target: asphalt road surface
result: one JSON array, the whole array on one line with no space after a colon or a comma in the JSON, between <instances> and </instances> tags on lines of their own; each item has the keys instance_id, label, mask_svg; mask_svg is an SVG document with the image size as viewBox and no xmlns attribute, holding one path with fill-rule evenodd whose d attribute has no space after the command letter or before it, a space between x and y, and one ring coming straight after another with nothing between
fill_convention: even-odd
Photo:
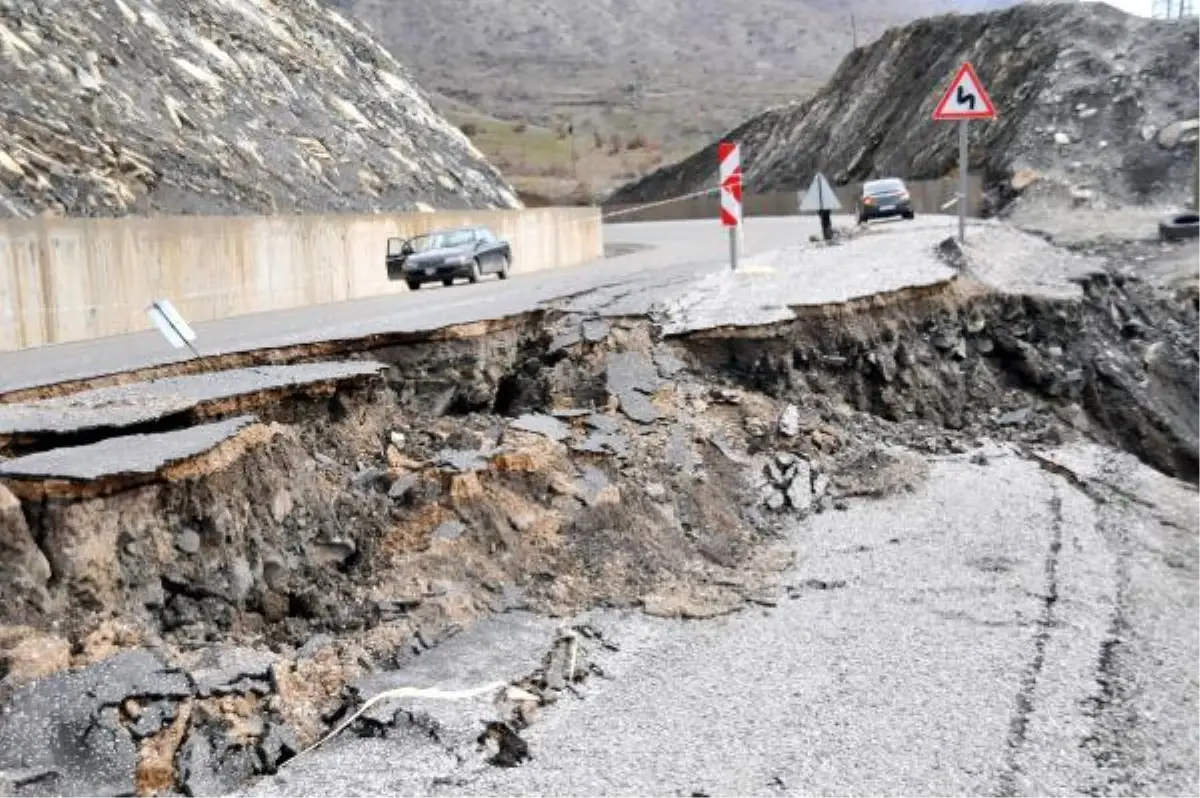
<instances>
[{"instance_id":1,"label":"asphalt road surface","mask_svg":"<svg viewBox=\"0 0 1200 798\"><path fill-rule=\"evenodd\" d=\"M249 795L1129 795L1196 795L1198 755L1197 531L1194 490L1111 451L1087 446L1059 451L1044 465L1005 448L935 460L927 483L910 495L854 502L846 512L820 515L798 525L789 539L798 563L781 581L777 606L710 621L680 622L611 613L590 616L621 648L598 659L607 677L588 680L580 700L561 700L524 733L534 759L512 770L487 766L470 743L489 707L445 708L438 743L414 733L381 740L344 736L248 789ZM498 649L494 626L475 644L464 634L449 662L439 662L440 686L460 689L508 672L488 653ZM396 684L429 681L430 673L393 674Z\"/></svg>"},{"instance_id":2,"label":"asphalt road surface","mask_svg":"<svg viewBox=\"0 0 1200 798\"><path fill-rule=\"evenodd\" d=\"M666 289L676 283L693 279L694 275L728 268L728 233L715 220L610 225L605 228L606 245L627 253L569 269L517 275L505 282L489 279L448 289L431 286L415 292L244 316L196 324L198 350L206 356L330 340L351 339L379 333L422 331L527 312L553 301L609 286L622 287L634 281ZM134 334L0 353L0 393L172 363L190 358L189 353L172 349L157 332L151 330ZM815 220L807 217L765 217L746 220L744 240L746 258L795 245L820 230ZM951 230L955 221L950 217L918 217L917 222L881 223L870 232L881 236L916 229L942 234ZM905 280L905 260L891 260L885 289ZM859 286L868 293L876 287L860 279ZM647 291L648 303L664 298ZM836 283L844 278L836 271L830 278Z\"/></svg>"}]
</instances>

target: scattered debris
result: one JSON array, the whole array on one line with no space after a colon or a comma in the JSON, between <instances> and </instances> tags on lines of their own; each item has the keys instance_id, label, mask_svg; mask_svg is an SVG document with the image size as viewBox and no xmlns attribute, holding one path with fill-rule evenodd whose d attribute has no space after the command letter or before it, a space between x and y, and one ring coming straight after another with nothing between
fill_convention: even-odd
<instances>
[{"instance_id":1,"label":"scattered debris","mask_svg":"<svg viewBox=\"0 0 1200 798\"><path fill-rule=\"evenodd\" d=\"M440 671L412 672L494 617L513 618L517 609L561 617L592 606L633 607L666 619L710 618L848 585L826 576L778 588L781 563L767 562L765 542L808 528L810 515L921 487L932 455L953 455L983 466L994 442L1035 447L1077 435L1121 445L1177 477L1195 478L1195 305L1156 296L1135 282L1097 275L1080 281L1081 299L940 295L926 303L873 306L870 324L840 325L801 319L753 330L725 329L658 342L651 321L592 326L570 353L548 351L559 328L539 318L488 339L441 340L394 348L387 380L368 380L326 397L293 396L254 425L263 433L237 447L179 456L145 482L114 475L103 499L40 500L44 479L0 488L0 702L0 768L47 791L212 791L272 771L351 721L362 734L415 734L450 745L444 715L407 703L362 703L396 688L397 674L416 673L415 684L440 684ZM592 654L609 643L595 630L563 629L541 663L496 676L496 720L517 737L546 705L586 694L586 679L601 672ZM484 740L491 756L524 762L508 733L496 726ZM14 712L50 707L51 692L70 706L55 720L13 721ZM95 737L71 752L39 741L70 738L80 728ZM109 615L125 618L131 632L97 631ZM57 451L59 442L42 440L27 457ZM92 768L103 750L111 769ZM473 716L467 745L479 737Z\"/></svg>"}]
</instances>

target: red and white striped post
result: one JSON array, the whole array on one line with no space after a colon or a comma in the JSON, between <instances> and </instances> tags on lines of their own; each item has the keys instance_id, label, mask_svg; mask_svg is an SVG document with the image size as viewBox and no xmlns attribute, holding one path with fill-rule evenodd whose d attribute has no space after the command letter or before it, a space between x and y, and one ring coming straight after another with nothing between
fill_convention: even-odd
<instances>
[{"instance_id":1,"label":"red and white striped post","mask_svg":"<svg viewBox=\"0 0 1200 798\"><path fill-rule=\"evenodd\" d=\"M739 239L742 221L742 171L740 161L740 151L737 143L729 141L721 141L719 146L720 213L722 225L729 229L730 241L730 254L731 268L736 271L739 255Z\"/></svg>"}]
</instances>

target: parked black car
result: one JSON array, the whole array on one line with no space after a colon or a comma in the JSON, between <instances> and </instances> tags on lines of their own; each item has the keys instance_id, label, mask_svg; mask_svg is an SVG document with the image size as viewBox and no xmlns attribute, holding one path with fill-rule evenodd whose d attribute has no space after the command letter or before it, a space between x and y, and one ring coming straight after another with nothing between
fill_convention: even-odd
<instances>
[{"instance_id":1,"label":"parked black car","mask_svg":"<svg viewBox=\"0 0 1200 798\"><path fill-rule=\"evenodd\" d=\"M899 178L884 178L867 181L863 184L862 193L858 207L858 219L860 224L870 220L900 216L906 219L913 219L915 215L913 209L910 194L903 180Z\"/></svg>"},{"instance_id":2,"label":"parked black car","mask_svg":"<svg viewBox=\"0 0 1200 798\"><path fill-rule=\"evenodd\" d=\"M498 237L486 227L469 227L456 229L435 231L409 239L389 238L386 263L389 280L404 280L410 289L418 290L424 282L440 281L446 286L451 286L456 278L465 278L475 284L483 274L494 273L501 279L507 279L512 261L512 252L509 242Z\"/></svg>"}]
</instances>

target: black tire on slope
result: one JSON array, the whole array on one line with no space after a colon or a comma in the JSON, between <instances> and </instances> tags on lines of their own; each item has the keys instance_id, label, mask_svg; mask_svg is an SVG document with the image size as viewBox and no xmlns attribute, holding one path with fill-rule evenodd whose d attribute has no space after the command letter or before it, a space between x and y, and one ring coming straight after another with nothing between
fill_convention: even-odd
<instances>
[{"instance_id":1,"label":"black tire on slope","mask_svg":"<svg viewBox=\"0 0 1200 798\"><path fill-rule=\"evenodd\" d=\"M1190 239L1200 237L1200 215L1193 213L1185 213L1171 216L1159 222L1159 238L1166 241L1174 241Z\"/></svg>"}]
</instances>

